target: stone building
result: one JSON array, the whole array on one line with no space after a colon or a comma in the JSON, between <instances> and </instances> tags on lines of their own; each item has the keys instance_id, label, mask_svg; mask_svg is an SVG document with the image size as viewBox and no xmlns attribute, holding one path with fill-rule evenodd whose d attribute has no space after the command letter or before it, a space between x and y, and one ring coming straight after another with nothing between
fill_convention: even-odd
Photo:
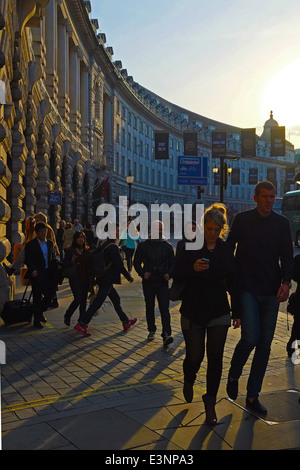
<instances>
[{"instance_id":1,"label":"stone building","mask_svg":"<svg viewBox=\"0 0 300 470\"><path fill-rule=\"evenodd\" d=\"M214 129L225 129L228 137L228 152L232 157L240 154L240 128L215 121L172 104L136 83L119 60L113 60L113 48L106 46L106 34L100 33L98 20L92 18L90 1L81 0L0 0L0 187L0 260L7 258L13 244L23 240L23 224L25 217L41 211L47 215L52 226L56 228L61 218L71 222L77 217L82 223L95 222L95 210L100 201L107 201L117 206L119 195L127 195L126 176L131 172L135 179L132 188L132 199L145 204L158 203L194 203L197 199L197 188L177 184L177 157L183 154L183 132L187 130L198 131L198 155L208 157L208 184L203 189L202 200L206 205L219 199L219 187L214 184L213 169L217 163L211 158L211 134ZM226 195L227 201L234 211L248 207L252 200L253 187L247 183L247 171L254 165L259 166L259 179L266 179L268 166L276 166L279 195L283 193L286 167L294 168L294 151L290 143L286 156L275 161L270 155L268 142L263 134L257 144L257 157L255 161L234 162L233 166L240 166L243 177L238 188L229 183ZM156 161L154 153L155 131L169 132L169 159ZM275 125L276 121L265 124L265 128ZM48 198L55 197L55 203Z\"/></svg>"}]
</instances>

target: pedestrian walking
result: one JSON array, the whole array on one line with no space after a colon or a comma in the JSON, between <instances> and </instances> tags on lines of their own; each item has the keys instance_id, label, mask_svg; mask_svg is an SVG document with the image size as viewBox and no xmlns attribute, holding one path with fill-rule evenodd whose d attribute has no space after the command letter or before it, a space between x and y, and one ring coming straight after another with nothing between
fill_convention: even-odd
<instances>
[{"instance_id":1,"label":"pedestrian walking","mask_svg":"<svg viewBox=\"0 0 300 470\"><path fill-rule=\"evenodd\" d=\"M65 230L62 237L63 241L63 247L64 255L66 254L66 250L67 250L71 247L73 240L73 238L75 231L73 228L73 227L72 223L68 222L67 221L65 228Z\"/></svg>"},{"instance_id":2,"label":"pedestrian walking","mask_svg":"<svg viewBox=\"0 0 300 470\"><path fill-rule=\"evenodd\" d=\"M73 296L73 300L67 309L64 316L64 323L68 326L70 326L71 317L79 306L79 317L78 321L81 321L86 310L86 306L90 283L88 267L87 252L86 239L85 235L81 230L74 233L72 245L67 251L63 264L65 271L69 270L69 283Z\"/></svg>"},{"instance_id":3,"label":"pedestrian walking","mask_svg":"<svg viewBox=\"0 0 300 470\"><path fill-rule=\"evenodd\" d=\"M85 228L83 232L84 232L86 239L86 244L88 248L93 248L91 247L96 246L97 240L91 227L92 227L90 223L87 223Z\"/></svg>"},{"instance_id":4,"label":"pedestrian walking","mask_svg":"<svg viewBox=\"0 0 300 470\"><path fill-rule=\"evenodd\" d=\"M36 237L35 226L35 221L33 217L30 216L25 219L24 236L24 244L16 243L14 246L14 260L13 264L9 265L4 264L4 267L8 275L10 276L20 269L24 266L25 254L25 245L34 238Z\"/></svg>"},{"instance_id":5,"label":"pedestrian walking","mask_svg":"<svg viewBox=\"0 0 300 470\"><path fill-rule=\"evenodd\" d=\"M66 227L66 223L65 220L61 220L58 228L56 234L56 240L57 244L60 254L60 259L62 262L64 257L63 244L63 235Z\"/></svg>"},{"instance_id":6,"label":"pedestrian walking","mask_svg":"<svg viewBox=\"0 0 300 470\"><path fill-rule=\"evenodd\" d=\"M173 281L183 285L181 298L182 302L180 309L181 315L181 325L186 347L186 354L183 363L184 378L183 393L187 402L191 402L193 398L193 388L196 377L205 355L205 345L207 354L206 392L202 397L205 407L207 424L213 425L217 423L215 404L222 374L223 356L228 329L231 324L231 314L233 319L233 328L240 327L240 320L239 285L236 265L233 255L223 239L226 234L226 215L219 210L211 207L205 211L203 222L204 228L204 246L199 250L186 250L179 241L181 249L177 251L175 265L173 273ZM231 297L231 307L228 301L227 290ZM195 222L193 226L195 232Z\"/></svg>"},{"instance_id":7,"label":"pedestrian walking","mask_svg":"<svg viewBox=\"0 0 300 470\"><path fill-rule=\"evenodd\" d=\"M279 303L287 300L293 271L293 246L288 219L272 210L276 195L274 185L268 181L262 181L257 184L255 188L254 200L257 206L253 209L238 213L233 220L227 242L232 251L237 250L235 255L241 286L241 302L242 306L241 325L241 338L236 347L231 362L227 385L227 392L230 398L234 400L238 395L238 381L242 373L243 368L249 357L250 353L254 350L251 369L248 379L247 388L246 407L255 412L266 414L267 410L258 399L268 362L278 314Z\"/></svg>"},{"instance_id":8,"label":"pedestrian walking","mask_svg":"<svg viewBox=\"0 0 300 470\"><path fill-rule=\"evenodd\" d=\"M122 309L120 296L114 287L114 284L121 284L121 273L131 284L133 280L124 266L120 255L119 248L116 242L119 238L119 228L116 223L116 236L114 239L108 238L101 243L101 247L103 251L106 269L106 272L104 276L95 280L98 285L98 291L92 303L75 327L75 330L81 333L85 336L91 336L87 328L92 318L96 312L103 304L106 298L110 298L117 313L121 321L125 331L135 324L137 320L136 318L130 319Z\"/></svg>"},{"instance_id":9,"label":"pedestrian walking","mask_svg":"<svg viewBox=\"0 0 300 470\"><path fill-rule=\"evenodd\" d=\"M298 344L300 347L300 256L299 254L295 256L294 261L293 279L297 284L296 291L290 296L287 308L288 312L293 315L293 323L290 337L286 346L288 357L292 357L296 349L299 349Z\"/></svg>"},{"instance_id":10,"label":"pedestrian walking","mask_svg":"<svg viewBox=\"0 0 300 470\"><path fill-rule=\"evenodd\" d=\"M151 238L140 243L136 250L134 258L134 267L137 273L142 279L143 292L146 306L146 316L148 331L148 335L147 339L150 341L154 339L156 330L155 315L155 300L157 299L161 317L163 345L167 346L173 342L169 308L169 293L168 284L174 263L174 251L172 245L163 237L163 223L160 221L154 221L151 227Z\"/></svg>"},{"instance_id":11,"label":"pedestrian walking","mask_svg":"<svg viewBox=\"0 0 300 470\"><path fill-rule=\"evenodd\" d=\"M134 222L129 222L127 228L127 230L123 231L120 237L119 245L124 252L127 265L127 269L129 273L130 274L131 274L133 265L133 257L135 252L136 246L136 244L140 243L141 240L136 227L135 228L136 234L136 238L131 238L130 234L128 233L129 225L134 226Z\"/></svg>"},{"instance_id":12,"label":"pedestrian walking","mask_svg":"<svg viewBox=\"0 0 300 470\"><path fill-rule=\"evenodd\" d=\"M43 328L42 323L47 322L43 312L46 311L55 295L57 289L59 270L63 268L56 262L56 252L52 241L46 238L47 232L47 225L41 221L35 224L36 237L25 245L25 263L28 269L26 276L31 281L33 297L34 325L35 328Z\"/></svg>"},{"instance_id":13,"label":"pedestrian walking","mask_svg":"<svg viewBox=\"0 0 300 470\"><path fill-rule=\"evenodd\" d=\"M73 225L74 230L77 231L81 231L83 230L83 226L81 224L78 219L75 219Z\"/></svg>"}]
</instances>

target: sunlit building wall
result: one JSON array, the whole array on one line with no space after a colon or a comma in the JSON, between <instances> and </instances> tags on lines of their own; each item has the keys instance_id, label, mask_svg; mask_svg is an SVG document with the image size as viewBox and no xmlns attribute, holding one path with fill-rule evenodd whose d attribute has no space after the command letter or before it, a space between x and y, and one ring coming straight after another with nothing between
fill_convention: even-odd
<instances>
[{"instance_id":1,"label":"sunlit building wall","mask_svg":"<svg viewBox=\"0 0 300 470\"><path fill-rule=\"evenodd\" d=\"M207 205L219 199L219 187L214 182L213 168L220 163L211 158L211 134L214 129L226 130L228 138L227 151L230 156L240 156L240 128L212 120L171 103L135 82L134 78L123 66L121 60L114 60L113 48L107 46L105 34L99 32L99 19L93 19L90 2L81 0L1 0L0 5L0 80L5 84L5 102L0 105L0 172L0 255L2 260L9 254L12 244L23 240L23 224L25 217L41 211L47 215L52 226L56 228L61 218L71 222L78 217L82 223L95 221L96 206L101 202L107 201L117 206L119 196L128 194L127 175L131 172L135 179L132 188L132 200L147 204L155 202L173 204L194 203L197 199L197 188L177 185L177 157L183 154L183 132L189 130L198 131L198 154L208 158L208 181L201 195L201 201ZM232 185L230 179L223 199L233 213L253 206L253 185L248 182L249 169L256 165L259 179L266 179L270 168L275 168L277 193L280 197L286 189L286 170L295 166L294 147L287 142L286 156L274 159L270 157L269 128L278 124L272 119L265 122L265 132L258 138L256 159L232 161L231 167L240 169L240 184ZM154 137L157 130L169 132L169 160L155 160ZM49 205L49 193L62 194L62 204Z\"/></svg>"}]
</instances>

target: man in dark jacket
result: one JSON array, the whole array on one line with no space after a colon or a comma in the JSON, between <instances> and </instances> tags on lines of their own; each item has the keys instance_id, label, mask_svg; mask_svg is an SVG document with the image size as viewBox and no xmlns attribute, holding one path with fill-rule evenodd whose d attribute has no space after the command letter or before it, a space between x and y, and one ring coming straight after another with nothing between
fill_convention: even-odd
<instances>
[{"instance_id":1,"label":"man in dark jacket","mask_svg":"<svg viewBox=\"0 0 300 470\"><path fill-rule=\"evenodd\" d=\"M175 259L173 247L168 241L163 238L163 224L159 221L154 221L152 225L152 232L156 227L157 234L150 239L140 243L137 248L134 259L134 267L136 271L142 279L143 290L146 306L146 315L148 330L149 331L148 338L149 341L154 339L154 335L156 331L155 318L155 298L157 298L162 322L162 334L164 347L173 342L171 334L171 326L169 308L169 296L168 283Z\"/></svg>"},{"instance_id":2,"label":"man in dark jacket","mask_svg":"<svg viewBox=\"0 0 300 470\"><path fill-rule=\"evenodd\" d=\"M255 349L250 373L247 384L246 406L253 411L266 414L266 408L259 402L258 398L267 366L278 314L279 302L285 302L289 294L289 287L293 272L293 247L289 223L288 219L272 210L275 199L275 189L272 183L267 180L256 184L254 197L257 207L237 214L233 221L227 241L233 252L236 248L236 260L242 293L241 294L242 311L241 320L241 338L235 349L231 363L227 386L227 393L231 399L236 399L238 395L238 380L251 352Z\"/></svg>"},{"instance_id":3,"label":"man in dark jacket","mask_svg":"<svg viewBox=\"0 0 300 470\"><path fill-rule=\"evenodd\" d=\"M43 313L49 306L56 292L58 277L58 271L59 267L56 261L56 252L52 241L46 238L47 236L47 228L46 224L42 222L38 222L35 227L36 237L25 245L25 263L28 269L26 277L30 279L32 285L34 320L34 327L39 328L43 328L42 322L46 321Z\"/></svg>"},{"instance_id":4,"label":"man in dark jacket","mask_svg":"<svg viewBox=\"0 0 300 470\"><path fill-rule=\"evenodd\" d=\"M93 302L82 317L82 321L78 322L74 329L86 336L91 336L87 329L87 326L95 313L102 305L107 297L109 297L123 325L123 329L127 330L136 323L137 319L129 319L126 314L122 309L120 297L113 284L121 284L121 273L132 284L133 279L124 266L116 240L119 239L119 229L117 225L116 232L116 238L115 240L108 238L101 243L102 249L103 249L106 269L106 273L103 277L96 280L99 287L98 292Z\"/></svg>"}]
</instances>

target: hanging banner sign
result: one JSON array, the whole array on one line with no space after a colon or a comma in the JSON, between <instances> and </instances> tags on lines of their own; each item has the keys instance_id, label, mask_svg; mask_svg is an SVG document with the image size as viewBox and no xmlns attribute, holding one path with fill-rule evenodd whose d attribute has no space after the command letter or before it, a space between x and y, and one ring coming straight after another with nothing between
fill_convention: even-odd
<instances>
[{"instance_id":1,"label":"hanging banner sign","mask_svg":"<svg viewBox=\"0 0 300 470\"><path fill-rule=\"evenodd\" d=\"M168 159L169 157L169 133L168 133L161 131L155 131L155 159Z\"/></svg>"},{"instance_id":2,"label":"hanging banner sign","mask_svg":"<svg viewBox=\"0 0 300 470\"><path fill-rule=\"evenodd\" d=\"M277 157L281 156L285 156L285 126L280 126L278 127L271 127L271 156Z\"/></svg>"},{"instance_id":3,"label":"hanging banner sign","mask_svg":"<svg viewBox=\"0 0 300 470\"><path fill-rule=\"evenodd\" d=\"M255 128L250 128L252 129L242 129L241 132L241 157L244 158L255 158L256 156L256 132Z\"/></svg>"},{"instance_id":4,"label":"hanging banner sign","mask_svg":"<svg viewBox=\"0 0 300 470\"><path fill-rule=\"evenodd\" d=\"M226 144L226 140L227 136L225 131L212 131L212 156L213 158L217 158L222 156L226 156L226 151L227 149Z\"/></svg>"},{"instance_id":5,"label":"hanging banner sign","mask_svg":"<svg viewBox=\"0 0 300 470\"><path fill-rule=\"evenodd\" d=\"M192 132L184 132L184 155L187 156L198 156L198 132L194 131Z\"/></svg>"}]
</instances>

